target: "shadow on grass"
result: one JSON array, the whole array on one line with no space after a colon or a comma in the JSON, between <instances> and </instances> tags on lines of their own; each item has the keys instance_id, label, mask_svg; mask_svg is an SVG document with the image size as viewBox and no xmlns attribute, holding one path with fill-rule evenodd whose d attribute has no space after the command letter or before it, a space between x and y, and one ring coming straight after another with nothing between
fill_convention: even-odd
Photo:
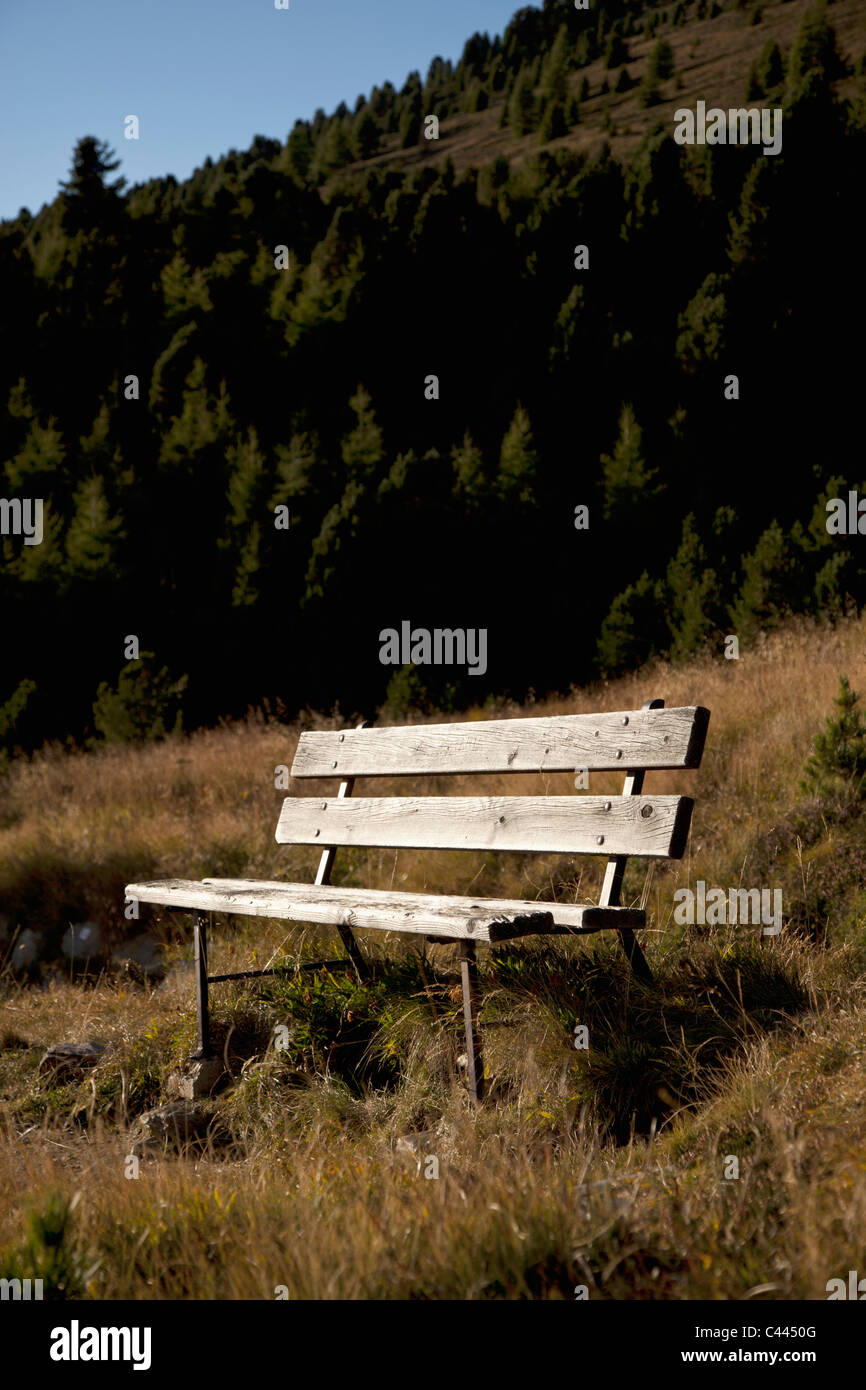
<instances>
[{"instance_id":1,"label":"shadow on grass","mask_svg":"<svg viewBox=\"0 0 866 1390\"><path fill-rule=\"evenodd\" d=\"M722 954L708 942L699 944L688 957L663 962L652 985L644 986L631 975L626 963L607 946L570 956L556 946L524 950L505 948L492 954L487 974L490 984L498 986L500 1004L534 1001L561 1030L564 1056L569 1055L574 1098L589 1107L601 1132L622 1144L634 1134L647 1134L679 1110L699 1102L722 1074L725 1063L761 1034L786 1026L787 1019L809 1007L810 1000L795 960L769 947L746 943Z\"/></svg>"}]
</instances>

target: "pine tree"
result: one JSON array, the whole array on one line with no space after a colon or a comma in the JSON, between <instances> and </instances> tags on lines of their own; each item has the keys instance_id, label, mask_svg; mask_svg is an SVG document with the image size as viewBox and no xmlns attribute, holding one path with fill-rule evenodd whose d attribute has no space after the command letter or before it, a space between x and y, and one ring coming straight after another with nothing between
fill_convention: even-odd
<instances>
[{"instance_id":1,"label":"pine tree","mask_svg":"<svg viewBox=\"0 0 866 1390\"><path fill-rule=\"evenodd\" d=\"M299 431L291 436L288 445L276 445L276 476L268 507L272 511L277 505L291 505L297 499L302 501L319 493L323 487L328 466L320 457L320 446L317 435Z\"/></svg>"},{"instance_id":2,"label":"pine tree","mask_svg":"<svg viewBox=\"0 0 866 1390\"><path fill-rule=\"evenodd\" d=\"M785 76L785 62L780 48L777 42L768 40L757 60L757 75L764 93L768 93L783 83Z\"/></svg>"},{"instance_id":3,"label":"pine tree","mask_svg":"<svg viewBox=\"0 0 866 1390\"><path fill-rule=\"evenodd\" d=\"M537 111L532 78L528 68L522 68L516 82L509 106L509 123L515 135L520 138L535 129L537 118Z\"/></svg>"},{"instance_id":4,"label":"pine tree","mask_svg":"<svg viewBox=\"0 0 866 1390\"><path fill-rule=\"evenodd\" d=\"M365 106L357 117L353 131L353 138L354 150L357 158L362 160L370 158L378 152L380 141L380 131L378 123L369 106Z\"/></svg>"},{"instance_id":5,"label":"pine tree","mask_svg":"<svg viewBox=\"0 0 866 1390\"><path fill-rule=\"evenodd\" d=\"M384 461L382 432L376 421L370 395L361 384L349 403L356 417L356 424L342 442L341 451L347 477L350 481L363 481L381 473Z\"/></svg>"},{"instance_id":6,"label":"pine tree","mask_svg":"<svg viewBox=\"0 0 866 1390\"><path fill-rule=\"evenodd\" d=\"M608 38L604 54L603 65L606 70L621 66L629 61L630 56L627 44L618 31L614 30Z\"/></svg>"},{"instance_id":7,"label":"pine tree","mask_svg":"<svg viewBox=\"0 0 866 1390\"><path fill-rule=\"evenodd\" d=\"M7 772L13 748L13 735L19 721L36 689L36 683L29 679L25 679L19 682L12 694L4 703L0 704L0 776Z\"/></svg>"},{"instance_id":8,"label":"pine tree","mask_svg":"<svg viewBox=\"0 0 866 1390\"><path fill-rule=\"evenodd\" d=\"M686 372L694 373L706 365L717 363L725 347L728 333L729 314L727 300L731 277L710 273L679 317L677 324L676 355Z\"/></svg>"},{"instance_id":9,"label":"pine tree","mask_svg":"<svg viewBox=\"0 0 866 1390\"><path fill-rule=\"evenodd\" d=\"M213 397L208 390L206 365L201 358L196 358L184 386L181 411L164 434L159 456L160 468L183 475L191 480L202 466L222 458L232 433L228 399L223 382L218 397Z\"/></svg>"},{"instance_id":10,"label":"pine tree","mask_svg":"<svg viewBox=\"0 0 866 1390\"><path fill-rule=\"evenodd\" d=\"M826 20L826 6L820 2L804 14L789 54L787 79L788 93L793 96L811 74L816 73L823 87L845 76L846 66L838 51L835 30Z\"/></svg>"},{"instance_id":11,"label":"pine tree","mask_svg":"<svg viewBox=\"0 0 866 1390\"><path fill-rule=\"evenodd\" d=\"M540 132L540 143L544 144L568 134L568 124L566 112L562 103L557 100L550 100L546 106Z\"/></svg>"},{"instance_id":12,"label":"pine tree","mask_svg":"<svg viewBox=\"0 0 866 1390\"><path fill-rule=\"evenodd\" d=\"M107 682L100 682L93 708L94 727L106 742L144 743L182 733L181 698L188 682L187 675L175 680L164 666L156 672L148 663L154 662L154 652L142 652L138 660L128 662L120 672L116 686L112 688Z\"/></svg>"},{"instance_id":13,"label":"pine tree","mask_svg":"<svg viewBox=\"0 0 866 1390\"><path fill-rule=\"evenodd\" d=\"M301 120L297 120L287 140L283 164L287 172L301 184L307 179L313 159L314 147L309 123Z\"/></svg>"},{"instance_id":14,"label":"pine tree","mask_svg":"<svg viewBox=\"0 0 866 1390\"><path fill-rule=\"evenodd\" d=\"M45 426L35 419L31 423L23 448L5 465L6 477L11 488L37 496L44 496L47 491L56 491L66 476L66 451L62 435L58 429L56 420L52 417Z\"/></svg>"},{"instance_id":15,"label":"pine tree","mask_svg":"<svg viewBox=\"0 0 866 1390\"><path fill-rule=\"evenodd\" d=\"M461 444L454 447L451 452L451 459L455 477L455 494L473 504L482 501L488 493L488 485L483 456L467 431Z\"/></svg>"},{"instance_id":16,"label":"pine tree","mask_svg":"<svg viewBox=\"0 0 866 1390\"><path fill-rule=\"evenodd\" d=\"M534 445L529 417L522 406L518 405L510 426L503 439L496 488L498 495L504 500L526 506L535 502L537 455Z\"/></svg>"},{"instance_id":17,"label":"pine tree","mask_svg":"<svg viewBox=\"0 0 866 1390\"><path fill-rule=\"evenodd\" d=\"M423 125L423 114L421 97L419 92L406 105L401 118L399 128L399 148L404 149L416 146L420 141Z\"/></svg>"},{"instance_id":18,"label":"pine tree","mask_svg":"<svg viewBox=\"0 0 866 1390\"><path fill-rule=\"evenodd\" d=\"M57 592L63 592L66 588L65 559L63 539L64 523L59 509L51 503L51 499L45 499L43 514L43 535L40 545L21 546L15 558L7 560L5 568L23 583L29 585L44 586L44 592L54 598Z\"/></svg>"},{"instance_id":19,"label":"pine tree","mask_svg":"<svg viewBox=\"0 0 866 1390\"><path fill-rule=\"evenodd\" d=\"M775 520L763 533L754 549L743 561L743 580L737 597L730 609L731 621L741 640L752 640L761 632L772 628L794 610L801 607L806 596L807 586L803 569L803 553L807 546L806 539L799 522L792 527L787 537Z\"/></svg>"},{"instance_id":20,"label":"pine tree","mask_svg":"<svg viewBox=\"0 0 866 1390\"><path fill-rule=\"evenodd\" d=\"M541 86L546 97L555 102L565 103L568 98L569 45L567 28L563 24L559 30L543 67Z\"/></svg>"},{"instance_id":21,"label":"pine tree","mask_svg":"<svg viewBox=\"0 0 866 1390\"><path fill-rule=\"evenodd\" d=\"M111 514L102 478L94 476L83 481L76 490L74 513L66 534L66 551L69 574L93 580L114 577L117 572L117 550L124 537L122 518Z\"/></svg>"},{"instance_id":22,"label":"pine tree","mask_svg":"<svg viewBox=\"0 0 866 1390\"><path fill-rule=\"evenodd\" d=\"M802 791L828 801L850 804L863 800L866 795L866 724L858 707L860 694L852 690L847 676L841 675L839 693L834 702L839 714L827 718L824 730L816 734L812 753L806 761L800 787Z\"/></svg>"},{"instance_id":23,"label":"pine tree","mask_svg":"<svg viewBox=\"0 0 866 1390\"><path fill-rule=\"evenodd\" d=\"M81 230L106 231L106 225L120 206L120 194L126 183L124 177L110 182L107 177L119 167L119 162L106 143L87 135L77 142L74 150L72 168L68 179L61 182L64 229L72 235Z\"/></svg>"},{"instance_id":24,"label":"pine tree","mask_svg":"<svg viewBox=\"0 0 866 1390\"><path fill-rule=\"evenodd\" d=\"M644 572L637 581L615 598L607 615L601 625L597 645L596 658L600 671L606 676L615 676L625 671L633 671L664 649L667 636L663 587Z\"/></svg>"},{"instance_id":25,"label":"pine tree","mask_svg":"<svg viewBox=\"0 0 866 1390\"><path fill-rule=\"evenodd\" d=\"M710 611L719 586L717 576L707 565L706 553L695 524L694 514L689 514L684 520L681 542L676 554L668 566L666 577L668 600L668 620L671 636L669 655L674 661L695 654L705 647L716 625Z\"/></svg>"},{"instance_id":26,"label":"pine tree","mask_svg":"<svg viewBox=\"0 0 866 1390\"><path fill-rule=\"evenodd\" d=\"M750 67L745 98L751 101L763 97L782 84L785 74L784 59L778 44L770 39Z\"/></svg>"},{"instance_id":27,"label":"pine tree","mask_svg":"<svg viewBox=\"0 0 866 1390\"><path fill-rule=\"evenodd\" d=\"M649 499L657 494L656 470L647 465L643 452L642 433L631 404L627 403L622 406L619 422L619 435L612 455L601 455L604 483L603 516L608 520L630 513L634 515Z\"/></svg>"},{"instance_id":28,"label":"pine tree","mask_svg":"<svg viewBox=\"0 0 866 1390\"><path fill-rule=\"evenodd\" d=\"M228 508L227 535L221 545L233 555L235 568L232 592L232 606L250 606L258 600L261 563L261 526L258 518L264 510L264 495L266 487L266 469L255 430L251 429L244 438L237 438L227 449L228 480L227 493Z\"/></svg>"}]
</instances>

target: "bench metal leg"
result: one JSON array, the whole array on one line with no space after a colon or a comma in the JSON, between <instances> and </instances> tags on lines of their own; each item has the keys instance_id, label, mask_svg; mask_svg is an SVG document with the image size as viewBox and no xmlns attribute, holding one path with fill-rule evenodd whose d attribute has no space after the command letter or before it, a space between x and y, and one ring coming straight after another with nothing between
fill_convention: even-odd
<instances>
[{"instance_id":1,"label":"bench metal leg","mask_svg":"<svg viewBox=\"0 0 866 1390\"><path fill-rule=\"evenodd\" d=\"M634 974L645 983L650 984L654 983L654 977L643 952L632 930L626 929L616 933L619 938L621 947L625 953Z\"/></svg>"},{"instance_id":2,"label":"bench metal leg","mask_svg":"<svg viewBox=\"0 0 866 1390\"><path fill-rule=\"evenodd\" d=\"M338 931L345 950L354 968L359 981L363 983L367 978L368 972L366 963L356 939L350 928L344 925L338 925Z\"/></svg>"},{"instance_id":3,"label":"bench metal leg","mask_svg":"<svg viewBox=\"0 0 866 1390\"><path fill-rule=\"evenodd\" d=\"M463 939L460 943L461 976L466 1042L467 1072L470 1096L475 1104L479 1104L483 1096L483 1063L480 1039L477 1026L479 998L475 942Z\"/></svg>"},{"instance_id":4,"label":"bench metal leg","mask_svg":"<svg viewBox=\"0 0 866 1390\"><path fill-rule=\"evenodd\" d=\"M194 952L196 987L197 1029L197 1047L196 1058L207 1058L210 1054L210 1034L207 959L207 917L213 918L213 913L196 912L194 920Z\"/></svg>"}]
</instances>

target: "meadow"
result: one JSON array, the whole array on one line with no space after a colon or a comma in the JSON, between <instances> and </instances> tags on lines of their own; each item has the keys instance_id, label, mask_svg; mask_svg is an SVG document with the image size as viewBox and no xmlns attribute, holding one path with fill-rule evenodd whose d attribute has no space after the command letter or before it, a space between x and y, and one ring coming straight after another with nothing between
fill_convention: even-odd
<instances>
[{"instance_id":1,"label":"meadow","mask_svg":"<svg viewBox=\"0 0 866 1390\"><path fill-rule=\"evenodd\" d=\"M652 696L712 710L704 763L698 773L648 773L648 790L684 792L697 798L686 858L653 870L631 862L623 899L649 910L643 943L657 980L650 989L631 979L614 939L604 936L481 949L488 1101L473 1112L456 1064L462 1041L457 949L372 933L361 939L375 970L363 986L348 971L294 972L294 961L341 954L336 931L236 918L218 922L210 968L229 971L286 963L283 975L212 988L213 1029L227 1072L223 1086L197 1107L197 1130L181 1147L135 1146L142 1114L166 1101L168 1076L194 1047L194 1007L189 918L143 908L139 923L124 920L123 885L133 878L223 876L313 878L316 852L277 847L275 769L290 764L299 729L351 722L341 712L284 724L260 709L241 722L137 748L47 749L12 762L4 779L0 825L0 892L6 911L0 991L0 1277L41 1277L55 1298L574 1299L576 1287L593 1299L825 1299L828 1281L866 1267L866 937L865 855L857 800L804 793L801 771L847 674L854 690L866 690L866 621L853 619L830 627L794 621L730 661L718 656L650 665L622 679L521 706L490 702L454 718L633 709ZM349 850L337 856L334 883L587 901L598 891L602 863L557 857ZM678 926L673 917L674 891L696 884L782 888L784 930L773 938L754 927ZM95 920L108 946L147 929L163 943L164 971L154 979L100 960L73 971L57 944L71 921ZM570 792L571 776L425 779L425 792ZM102 1043L101 1060L76 1079L38 1072L47 1046L69 1041ZM12 969L15 941L26 926L42 935L42 959L25 972ZM592 793L618 790L617 777L592 774ZM574 1048L575 1024L588 1025L590 1048ZM374 791L407 793L407 779L393 779Z\"/></svg>"}]
</instances>

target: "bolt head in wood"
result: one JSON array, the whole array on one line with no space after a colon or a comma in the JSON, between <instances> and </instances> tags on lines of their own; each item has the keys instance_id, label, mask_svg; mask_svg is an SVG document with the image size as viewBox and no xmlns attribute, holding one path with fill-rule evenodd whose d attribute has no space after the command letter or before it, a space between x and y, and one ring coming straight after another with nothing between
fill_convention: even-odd
<instances>
[{"instance_id":1,"label":"bolt head in wood","mask_svg":"<svg viewBox=\"0 0 866 1390\"><path fill-rule=\"evenodd\" d=\"M605 836L601 835L597 837L597 843L601 846L604 842L604 837Z\"/></svg>"},{"instance_id":2,"label":"bolt head in wood","mask_svg":"<svg viewBox=\"0 0 866 1390\"><path fill-rule=\"evenodd\" d=\"M604 811L611 811L611 802L607 800L604 804Z\"/></svg>"},{"instance_id":3,"label":"bolt head in wood","mask_svg":"<svg viewBox=\"0 0 866 1390\"><path fill-rule=\"evenodd\" d=\"M618 749L615 754L616 759L621 759L622 757L622 750Z\"/></svg>"},{"instance_id":4,"label":"bolt head in wood","mask_svg":"<svg viewBox=\"0 0 866 1390\"><path fill-rule=\"evenodd\" d=\"M653 812L653 809L651 805L644 805L641 809L641 817L645 819L651 816Z\"/></svg>"}]
</instances>

